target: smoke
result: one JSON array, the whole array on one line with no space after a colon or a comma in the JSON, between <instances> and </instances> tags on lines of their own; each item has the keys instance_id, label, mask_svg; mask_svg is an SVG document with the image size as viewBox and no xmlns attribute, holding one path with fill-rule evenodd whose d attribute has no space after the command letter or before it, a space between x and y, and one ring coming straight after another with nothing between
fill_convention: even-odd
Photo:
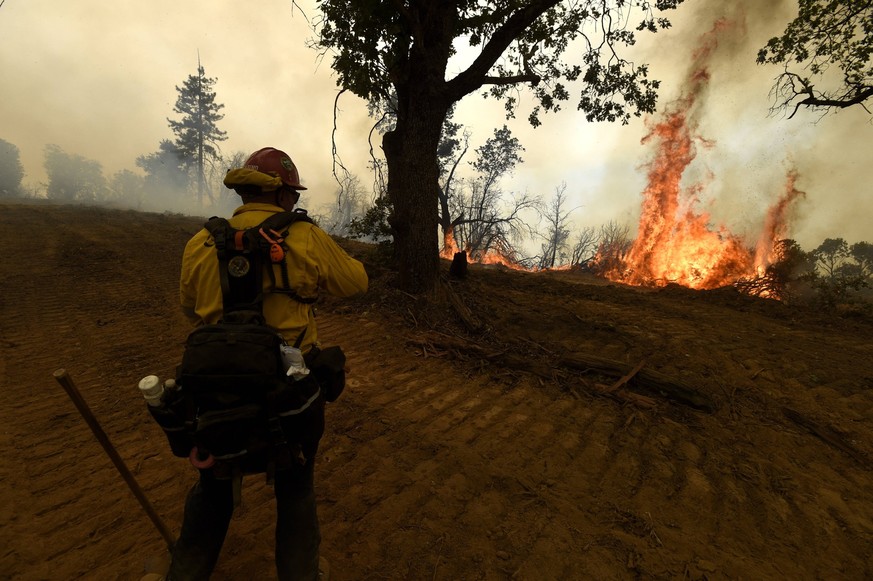
<instances>
[{"instance_id":1,"label":"smoke","mask_svg":"<svg viewBox=\"0 0 873 581\"><path fill-rule=\"evenodd\" d=\"M711 47L707 69L709 77L705 90L698 95L693 112L696 133L700 138L695 159L686 172L683 183L707 183L699 198L714 222L726 224L732 231L753 242L764 227L767 210L784 189L787 176L796 172L796 186L808 196L793 203L787 235L795 239L806 249L813 249L826 237L844 236L848 241L869 239L870 231L859 211L870 213L871 205L866 177L869 157L863 144L870 138L870 116L859 107L834 112L826 116L802 110L790 121L783 113L771 113L770 89L781 67L755 65L756 52L772 37L781 34L787 23L797 15L796 0L765 2L742 0L735 2L688 2L674 21L675 27L657 43L646 45L643 56L651 56L664 46L670 46L670 62L653 66L653 75L664 80L659 109L666 108L682 94L682 78L692 67L699 33L712 28L716 22L730 23L731 28L718 36L717 46Z\"/></svg>"},{"instance_id":2,"label":"smoke","mask_svg":"<svg viewBox=\"0 0 873 581\"><path fill-rule=\"evenodd\" d=\"M270 145L289 151L309 189L302 203L311 208L331 202L335 190L331 142L337 87L328 63L305 45L312 34L303 13L284 0L264 0L253 7L245 3L220 0L209 5L161 0L145 3L31 0L5 3L0 14L0 70L5 71L0 97L0 137L19 147L28 185L44 184L43 151L47 143L101 163L107 178L124 168L137 172L135 158L156 151L160 140L171 137L167 124L177 95L174 88L196 71L198 52L208 76L217 78L217 101L226 105L220 126L231 138L221 146L226 156ZM650 64L650 76L661 80L659 113L680 95L699 37L721 18L735 24L730 34L722 35L710 58L710 84L697 100L697 155L683 179L689 182L708 182L700 200L715 221L752 238L761 230L768 206L783 190L788 170L797 168L797 187L808 194L795 209L791 234L806 249L814 248L826 237L842 236L851 242L871 239L867 218L873 209L868 188L870 117L859 107L822 118L801 110L792 120L768 115L771 103L767 95L780 67L755 65L756 52L797 14L796 0L689 0L672 13L673 29L640 37L631 59ZM471 148L477 147L506 122L525 147L525 162L504 186L507 191L547 195L566 181L576 229L614 221L636 224L652 145L639 142L650 131L642 118L626 126L586 122L570 102L561 113L543 116L543 126L535 130L526 123L531 97L522 91L518 118L507 122L502 104L473 95L459 103L456 118L472 131ZM337 121L337 148L345 165L369 185L367 135L371 122L361 101L343 94ZM297 1L311 21L318 15L315 0ZM231 195L219 186L215 196Z\"/></svg>"}]
</instances>

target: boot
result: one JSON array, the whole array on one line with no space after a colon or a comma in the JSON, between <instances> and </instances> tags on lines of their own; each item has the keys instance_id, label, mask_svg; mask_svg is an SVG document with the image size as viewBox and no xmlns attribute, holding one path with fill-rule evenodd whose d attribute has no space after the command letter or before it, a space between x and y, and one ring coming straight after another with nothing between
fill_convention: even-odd
<instances>
[{"instance_id":1,"label":"boot","mask_svg":"<svg viewBox=\"0 0 873 581\"><path fill-rule=\"evenodd\" d=\"M145 574L140 581L164 581L169 570L172 558L171 554L168 552L164 554L150 557L146 559L144 568Z\"/></svg>"},{"instance_id":2,"label":"boot","mask_svg":"<svg viewBox=\"0 0 873 581\"><path fill-rule=\"evenodd\" d=\"M319 556L319 562L318 581L329 581L330 572L330 568L329 563L325 558Z\"/></svg>"}]
</instances>

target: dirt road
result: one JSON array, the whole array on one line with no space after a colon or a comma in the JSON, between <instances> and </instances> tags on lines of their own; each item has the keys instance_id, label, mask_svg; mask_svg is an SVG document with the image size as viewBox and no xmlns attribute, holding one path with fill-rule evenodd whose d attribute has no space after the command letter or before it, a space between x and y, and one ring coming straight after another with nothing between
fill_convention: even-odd
<instances>
[{"instance_id":1,"label":"dirt road","mask_svg":"<svg viewBox=\"0 0 873 581\"><path fill-rule=\"evenodd\" d=\"M426 304L391 289L391 274L363 245L348 245L367 262L373 291L353 302L325 301L319 308L320 337L345 348L351 369L347 391L327 412L329 425L315 470L325 556L330 560L334 580L403 579L451 580L550 579L867 579L873 577L873 326L868 318L842 319L722 292L631 289L566 274L530 274L473 268L470 280L452 287L487 327L477 335L465 331L451 308ZM188 463L172 457L134 385L145 374L171 375L188 329L177 308L177 271L182 246L201 224L199 219L87 208L0 204L0 421L4 459L0 467L0 579L139 579L146 558L162 553L163 542L51 374L65 367L168 526L178 532L184 495L196 477ZM261 478L249 477L214 579L274 579L272 552L274 500ZM632 388L639 398L621 398L602 390L617 378L558 364L574 354L592 354L652 370L692 387L715 404L712 412L699 411L641 383Z\"/></svg>"}]
</instances>

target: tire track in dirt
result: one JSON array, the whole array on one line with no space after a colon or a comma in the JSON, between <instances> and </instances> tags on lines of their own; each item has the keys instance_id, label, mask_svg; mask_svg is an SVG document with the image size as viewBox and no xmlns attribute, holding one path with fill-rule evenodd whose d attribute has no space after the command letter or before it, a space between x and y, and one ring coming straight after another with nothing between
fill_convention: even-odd
<instances>
[{"instance_id":1,"label":"tire track in dirt","mask_svg":"<svg viewBox=\"0 0 873 581\"><path fill-rule=\"evenodd\" d=\"M486 578L499 571L530 579L546 568L557 577L578 578L599 573L584 566L589 561L635 558L676 534L700 534L714 540L711 531L719 525L706 515L724 514L726 491L723 477L693 443L687 426L667 425L641 415L616 416L610 403L559 398L528 382L502 387L481 374L467 379L441 358L424 358L398 346L370 320L322 315L319 332L328 345L335 339L349 352L349 390L328 411L329 426L320 455L318 474L326 553L333 559L337 579L396 578ZM256 479L248 480L240 522L231 538L241 548L224 556L216 579L231 579L246 570L271 575L271 492ZM700 512L679 525L656 523L657 507L667 491L676 503L697 507ZM738 480L747 505L770 505L772 500L761 493L761 482ZM677 565L670 563L642 562L642 571L667 573ZM672 464L672 491L652 472ZM562 559L552 557L555 546L576 547ZM388 522L394 530L375 538L370 531L385 529ZM608 532L584 533L602 526L606 523ZM419 546L421 553L409 555L408 546ZM758 520L765 526L771 517L764 512ZM438 523L447 520L458 527L454 530ZM578 552L580 546L588 547L584 558ZM679 457L666 453L678 449Z\"/></svg>"},{"instance_id":2,"label":"tire track in dirt","mask_svg":"<svg viewBox=\"0 0 873 581\"><path fill-rule=\"evenodd\" d=\"M723 428L706 416L693 415L671 423L657 415L620 409L603 400L574 400L531 379L501 380L499 370L473 374L449 359L428 357L399 343L399 338L379 319L325 316L320 320L322 337L341 343L350 354L350 390L329 413L330 424L322 455L332 461L319 464L320 491L332 501L323 504L326 554L333 557L338 579L391 578L604 578L599 563L622 563L644 575L675 575L704 556L729 564L718 542L752 515L759 531L745 532L744 544L756 554L767 555L769 540L780 536L781 528L800 531L800 544L820 545L833 542L832 535L810 532L812 522L826 522L827 516L809 508L818 483L797 481L795 490L773 487L780 471L755 449L753 442L773 439L768 449L781 449L789 434L756 431L732 456L694 443ZM765 560L754 567L761 578L791 576L790 562L770 566ZM667 496L669 505L688 507L688 513L665 523L660 515ZM745 460L754 468L751 479L738 477L722 468ZM827 514L849 520L853 507L833 500ZM686 549L689 536L712 549ZM863 538L844 537L840 540L861 550ZM785 504L803 509L779 513ZM679 484L672 491L664 476ZM344 446L335 455L334 441ZM269 547L261 563L269 562Z\"/></svg>"},{"instance_id":3,"label":"tire track in dirt","mask_svg":"<svg viewBox=\"0 0 873 581\"><path fill-rule=\"evenodd\" d=\"M5 579L117 579L119 562L132 557L139 561L126 578L133 578L143 565L136 544L155 535L140 509L66 395L50 374L59 367L68 367L83 396L130 467L135 467L140 453L137 430L143 423L141 402L134 399L135 375L161 355L135 332L141 329L145 338L157 328L166 328L168 318L157 313L128 327L130 316L123 301L142 291L127 271L130 262L119 258L92 265L100 257L112 256L105 239L83 244L64 223L51 219L51 213L34 210L28 223L3 214L2 245L9 249L39 230L43 244L31 246L26 260L2 262L2 376L4 404L0 421L4 428L5 469L2 473L4 550L0 557Z\"/></svg>"},{"instance_id":4,"label":"tire track in dirt","mask_svg":"<svg viewBox=\"0 0 873 581\"><path fill-rule=\"evenodd\" d=\"M355 402L370 420L373 439L366 441L370 449L342 466L333 461L326 480L341 472L354 483L347 496L365 502L368 512L339 544L360 544L369 523L383 520L382 510L403 516L393 537L346 553L352 569L365 572L373 567L358 556L381 551L384 561L392 562L393 543L402 548L408 541L439 548L438 555L421 555L398 563L393 575L416 578L434 573L439 578L478 578L490 571L540 567L538 560L514 562L513 554L525 555L530 545L572 542L568 532L550 533L554 510L542 511L551 501L543 490L556 484L553 478L575 468L569 465L571 453L582 456L593 454L586 447L601 448L599 435L607 435L612 424L604 424L603 434L593 434L581 451L574 448L584 439L564 429L570 420L584 429L596 423L597 404L588 409L581 402L544 395L541 389L526 383L504 389L482 374L467 380L439 358L425 359L419 355L413 378L409 374L409 364L373 365L379 358L368 357L368 361L351 359L362 398ZM356 332L343 334L343 343L350 353L378 352L384 346L361 325ZM428 528L431 514L437 509L442 518L472 527L477 546L470 547L468 535L450 536ZM377 426L402 422L416 437L408 441ZM379 473L394 474L398 466L412 467L411 477L388 482ZM354 501L337 500L330 509L348 515L355 514ZM387 499L376 499L366 492L388 488L396 492ZM464 566L447 557L463 554ZM537 464L543 467L543 479L534 476ZM470 562L478 565L479 573L471 572ZM343 426L334 423L333 429L343 434ZM566 516L578 524L578 513ZM561 427L546 419L559 418ZM480 521L488 515L484 531ZM564 502L563 510L576 503ZM573 568L572 556L565 567Z\"/></svg>"},{"instance_id":5,"label":"tire track in dirt","mask_svg":"<svg viewBox=\"0 0 873 581\"><path fill-rule=\"evenodd\" d=\"M860 435L873 401L839 370L871 348L837 336L840 352L820 363L804 357L816 338L774 320L752 319L752 332L781 335L762 351L737 342L702 359L731 402L712 416L689 411L660 400L657 410L638 410L584 394L577 400L555 385L428 350L428 355L404 342L414 332L372 310L332 312L324 306L318 318L323 343L343 345L351 368L347 392L327 409L328 425L316 467L324 552L333 564L334 579L456 579L797 578L870 578L873 540L873 494L869 472L774 412L781 393L797 392L798 401L837 404L830 414L854 413ZM180 249L198 221L146 214L116 225L121 216L107 212L107 229L84 237L50 214L37 212L26 230L46 231L45 244L29 256L26 276L5 257L0 257L0 355L2 445L7 460L0 467L0 569L12 579L136 579L145 558L162 552L161 540L50 373L59 366L67 367L113 442L172 531L178 531L184 495L197 476L184 460L171 457L161 431L150 419L134 385L146 373L172 374L188 329L177 308L178 259L167 259L167 247ZM680 297L659 311L660 296L599 288L586 290L593 298L566 302L567 308L589 309L600 330L583 327L566 341L575 352L602 340L636 361L654 341L667 368L684 371L682 354L715 350L729 318L747 315L714 308L702 318L690 318ZM214 579L272 579L274 499L260 476L244 482L243 503L234 519ZM0 213L0 243L6 248L25 235L19 217ZM647 318L676 332L655 336ZM117 245L123 233L144 242L137 245ZM804 384L814 372L823 383L810 389ZM535 293L537 279L523 279Z\"/></svg>"}]
</instances>

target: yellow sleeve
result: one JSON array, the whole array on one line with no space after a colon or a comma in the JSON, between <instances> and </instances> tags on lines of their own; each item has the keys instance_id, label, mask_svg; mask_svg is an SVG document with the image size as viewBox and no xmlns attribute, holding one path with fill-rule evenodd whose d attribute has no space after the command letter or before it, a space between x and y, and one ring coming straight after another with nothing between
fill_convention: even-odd
<instances>
[{"instance_id":1,"label":"yellow sleeve","mask_svg":"<svg viewBox=\"0 0 873 581\"><path fill-rule=\"evenodd\" d=\"M205 244L209 237L208 232L204 229L194 236L187 244L183 253L179 287L180 305L187 318L195 323L210 323L215 322L220 318L222 310L222 301L217 262L212 244L208 248Z\"/></svg>"},{"instance_id":2,"label":"yellow sleeve","mask_svg":"<svg viewBox=\"0 0 873 581\"><path fill-rule=\"evenodd\" d=\"M192 238L187 244L183 253L180 280L180 303L183 309L192 311L196 305L196 292L193 282L192 266L193 258L191 255Z\"/></svg>"},{"instance_id":3,"label":"yellow sleeve","mask_svg":"<svg viewBox=\"0 0 873 581\"><path fill-rule=\"evenodd\" d=\"M339 297L350 297L364 293L368 287L368 277L362 263L351 257L327 234L319 228L312 227L309 243L309 252L311 257L318 269L318 286L330 294Z\"/></svg>"}]
</instances>

